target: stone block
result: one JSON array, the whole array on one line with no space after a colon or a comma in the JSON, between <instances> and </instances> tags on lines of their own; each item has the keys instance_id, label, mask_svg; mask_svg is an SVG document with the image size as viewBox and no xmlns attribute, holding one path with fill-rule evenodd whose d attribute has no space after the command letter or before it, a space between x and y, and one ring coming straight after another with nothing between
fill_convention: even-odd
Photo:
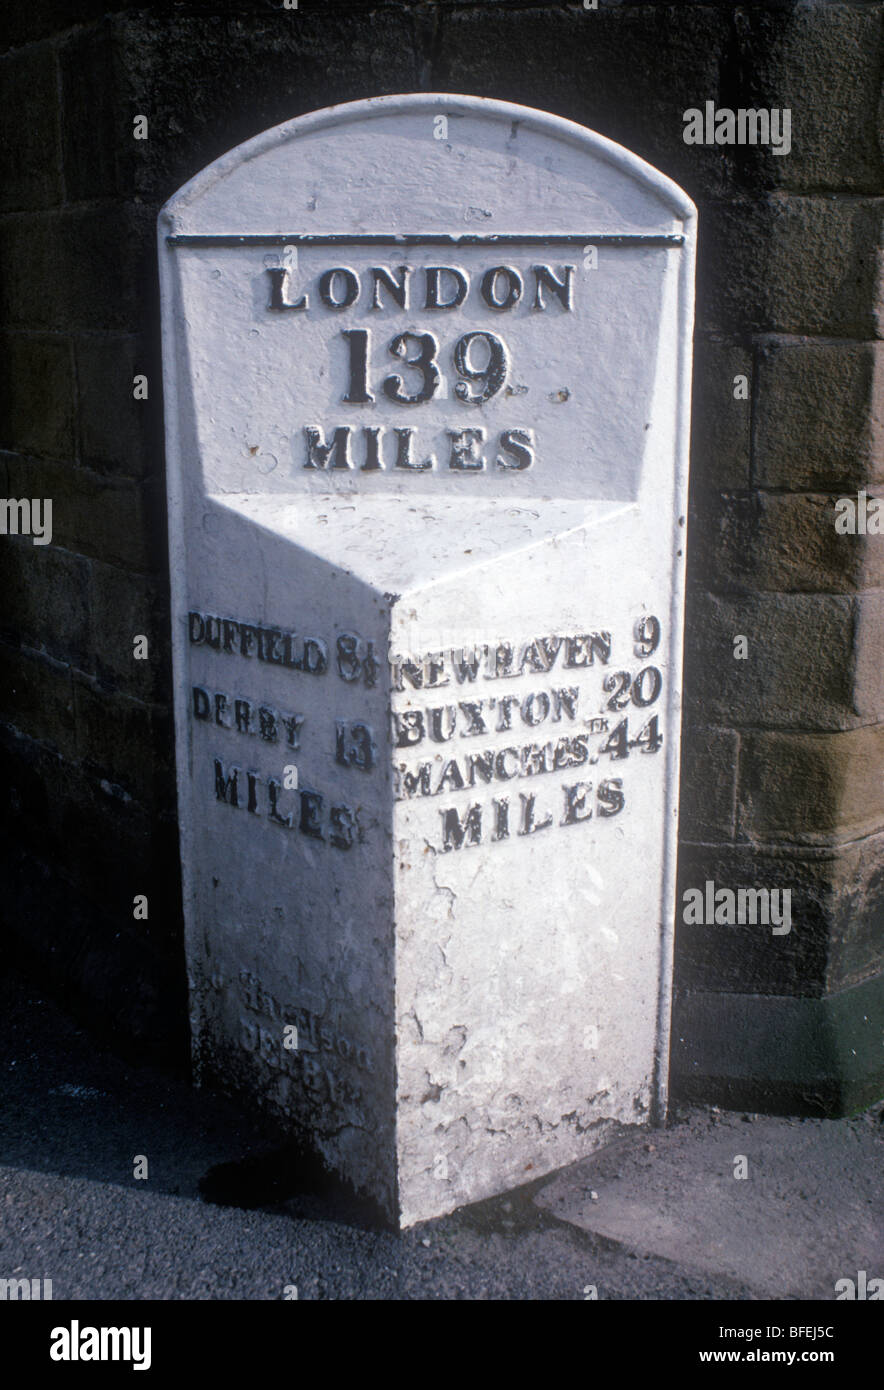
<instances>
[{"instance_id":1,"label":"stone block","mask_svg":"<svg viewBox=\"0 0 884 1390\"><path fill-rule=\"evenodd\" d=\"M692 405L691 484L694 491L740 489L748 487L750 479L750 454L752 419L753 373L752 354L744 347L703 336L695 342Z\"/></svg>"},{"instance_id":2,"label":"stone block","mask_svg":"<svg viewBox=\"0 0 884 1390\"><path fill-rule=\"evenodd\" d=\"M74 386L71 348L67 341L52 335L16 333L4 333L0 339L0 447L60 459L72 458L74 451Z\"/></svg>"},{"instance_id":3,"label":"stone block","mask_svg":"<svg viewBox=\"0 0 884 1390\"><path fill-rule=\"evenodd\" d=\"M829 993L853 987L884 969L884 934L881 929L884 918L884 834L876 833L838 850L843 871L837 883L837 908L830 925L826 985Z\"/></svg>"},{"instance_id":4,"label":"stone block","mask_svg":"<svg viewBox=\"0 0 884 1390\"><path fill-rule=\"evenodd\" d=\"M855 601L854 655L853 670L853 702L857 716L864 722L884 722L884 595L878 590L859 595Z\"/></svg>"},{"instance_id":5,"label":"stone block","mask_svg":"<svg viewBox=\"0 0 884 1390\"><path fill-rule=\"evenodd\" d=\"M88 600L89 562L51 546L35 546L28 537L4 537L0 546L0 588L4 596L0 619L0 636L13 645L24 644L58 660L81 665L86 660L89 628Z\"/></svg>"},{"instance_id":6,"label":"stone block","mask_svg":"<svg viewBox=\"0 0 884 1390\"><path fill-rule=\"evenodd\" d=\"M62 130L65 189L70 202L130 197L133 189L132 170L136 149L132 118L137 112L126 107L121 89L121 77L118 65L114 22L106 20L101 24L75 30L59 44L58 55L60 92L57 97L63 116Z\"/></svg>"},{"instance_id":7,"label":"stone block","mask_svg":"<svg viewBox=\"0 0 884 1390\"><path fill-rule=\"evenodd\" d=\"M68 464L9 456L8 479L11 496L52 499L52 543L66 551L103 560L111 564L144 571L157 562L157 544L146 521L144 489L136 483L100 475Z\"/></svg>"},{"instance_id":8,"label":"stone block","mask_svg":"<svg viewBox=\"0 0 884 1390\"><path fill-rule=\"evenodd\" d=\"M713 841L730 840L734 836L738 745L738 736L731 730L688 726L683 733L679 823L681 841Z\"/></svg>"},{"instance_id":9,"label":"stone block","mask_svg":"<svg viewBox=\"0 0 884 1390\"><path fill-rule=\"evenodd\" d=\"M0 60L0 212L32 210L54 206L62 200L56 62L52 46L41 42L21 52L6 53Z\"/></svg>"},{"instance_id":10,"label":"stone block","mask_svg":"<svg viewBox=\"0 0 884 1390\"><path fill-rule=\"evenodd\" d=\"M703 235L698 245L698 317L701 328L725 332L771 332L871 339L883 336L878 282L883 200L859 197L844 198L776 193L769 195L708 202L703 209Z\"/></svg>"},{"instance_id":11,"label":"stone block","mask_svg":"<svg viewBox=\"0 0 884 1390\"><path fill-rule=\"evenodd\" d=\"M71 672L68 666L27 649L11 647L3 643L0 647L0 722L68 757L76 757L76 739Z\"/></svg>"},{"instance_id":12,"label":"stone block","mask_svg":"<svg viewBox=\"0 0 884 1390\"><path fill-rule=\"evenodd\" d=\"M839 892L846 872L835 851L802 854L788 848L774 852L744 845L681 845L676 908L676 969L681 991L819 996L826 988L830 932L837 914ZM752 894L741 901L741 890Z\"/></svg>"},{"instance_id":13,"label":"stone block","mask_svg":"<svg viewBox=\"0 0 884 1390\"><path fill-rule=\"evenodd\" d=\"M884 343L802 343L771 341L759 353L753 480L762 487L806 491L859 487L884 475Z\"/></svg>"},{"instance_id":14,"label":"stone block","mask_svg":"<svg viewBox=\"0 0 884 1390\"><path fill-rule=\"evenodd\" d=\"M730 590L743 593L852 593L863 588L876 588L884 584L884 550L878 536L836 533L836 498L822 494L782 494L760 491L745 493L723 493L714 498L695 497L689 527L690 571L694 584L715 590Z\"/></svg>"},{"instance_id":15,"label":"stone block","mask_svg":"<svg viewBox=\"0 0 884 1390\"><path fill-rule=\"evenodd\" d=\"M858 710L854 654L857 599L829 594L748 594L738 597L691 593L686 618L685 689L687 710L694 723L706 718L736 727L771 727L820 730L848 728L878 717ZM862 683L866 701L875 699L876 685L874 616L871 609L864 630L866 642Z\"/></svg>"},{"instance_id":16,"label":"stone block","mask_svg":"<svg viewBox=\"0 0 884 1390\"><path fill-rule=\"evenodd\" d=\"M71 28L73 22L69 0L35 0L31 5L10 7L4 18L4 31L0 39L0 51L5 51L62 33ZM102 0L78 0L76 23L82 25L93 23L105 13L106 7ZM115 9L120 10L134 6L139 0L115 0Z\"/></svg>"},{"instance_id":17,"label":"stone block","mask_svg":"<svg viewBox=\"0 0 884 1390\"><path fill-rule=\"evenodd\" d=\"M740 74L747 86L735 81L730 105L787 108L792 112L792 145L788 155L774 156L761 150L764 172L770 181L796 189L881 192L884 183L879 138L880 65L882 49L882 21L879 6L835 4L779 8L751 5L740 12L739 33Z\"/></svg>"},{"instance_id":18,"label":"stone block","mask_svg":"<svg viewBox=\"0 0 884 1390\"><path fill-rule=\"evenodd\" d=\"M9 271L0 281L0 326L23 328L56 328L57 322L53 315L58 265L58 243L64 218L62 211L11 214L0 219L0 258Z\"/></svg>"},{"instance_id":19,"label":"stone block","mask_svg":"<svg viewBox=\"0 0 884 1390\"><path fill-rule=\"evenodd\" d=\"M872 834L884 824L884 792L879 771L884 753L884 725L872 725L833 734L789 734L781 732L745 733L741 739L738 821L738 836L762 843L781 842L812 844L834 844Z\"/></svg>"},{"instance_id":20,"label":"stone block","mask_svg":"<svg viewBox=\"0 0 884 1390\"><path fill-rule=\"evenodd\" d=\"M884 1022L884 974L878 974L853 987L822 998L693 992L678 994L673 1010L672 1092L684 1101L760 1113L827 1116L854 1115L880 1098L884 1079L880 1043Z\"/></svg>"},{"instance_id":21,"label":"stone block","mask_svg":"<svg viewBox=\"0 0 884 1390\"><path fill-rule=\"evenodd\" d=\"M79 398L80 458L84 464L98 471L136 478L160 472L162 463L161 420L162 398L161 370L158 355L145 335L90 335L76 338L75 345ZM148 399L136 398L135 376L146 376Z\"/></svg>"},{"instance_id":22,"label":"stone block","mask_svg":"<svg viewBox=\"0 0 884 1390\"><path fill-rule=\"evenodd\" d=\"M91 678L75 671L73 683L79 756L87 773L95 779L105 781L121 789L122 793L151 808L155 814L174 810L174 773L171 760L172 742L170 721L165 711L101 689Z\"/></svg>"},{"instance_id":23,"label":"stone block","mask_svg":"<svg viewBox=\"0 0 884 1390\"><path fill-rule=\"evenodd\" d=\"M0 255L10 268L0 284L0 325L58 331L139 329L143 326L145 297L154 294L155 267L149 216L144 207L134 204L99 207L81 206L34 214L12 214L0 220Z\"/></svg>"},{"instance_id":24,"label":"stone block","mask_svg":"<svg viewBox=\"0 0 884 1390\"><path fill-rule=\"evenodd\" d=\"M90 567L88 592L89 606L88 656L84 668L103 685L146 703L167 704L171 699L170 646L167 579L158 580L97 562ZM148 638L147 658L135 657L135 638L144 636Z\"/></svg>"}]
</instances>

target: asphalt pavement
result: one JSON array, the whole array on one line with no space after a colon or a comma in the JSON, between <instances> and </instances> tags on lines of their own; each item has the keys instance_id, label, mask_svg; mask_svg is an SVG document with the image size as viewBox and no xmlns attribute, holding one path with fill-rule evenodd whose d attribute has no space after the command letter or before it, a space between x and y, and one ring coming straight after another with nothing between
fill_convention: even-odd
<instances>
[{"instance_id":1,"label":"asphalt pavement","mask_svg":"<svg viewBox=\"0 0 884 1390\"><path fill-rule=\"evenodd\" d=\"M674 1300L835 1299L838 1280L884 1277L884 1104L846 1120L785 1119L693 1108L675 1112L666 1130L626 1129L600 1153L520 1189L402 1233L381 1229L345 1189L329 1182L235 1106L175 1076L116 1057L17 973L9 972L0 985L0 1279L51 1279L53 1299L348 1300Z\"/></svg>"}]
</instances>

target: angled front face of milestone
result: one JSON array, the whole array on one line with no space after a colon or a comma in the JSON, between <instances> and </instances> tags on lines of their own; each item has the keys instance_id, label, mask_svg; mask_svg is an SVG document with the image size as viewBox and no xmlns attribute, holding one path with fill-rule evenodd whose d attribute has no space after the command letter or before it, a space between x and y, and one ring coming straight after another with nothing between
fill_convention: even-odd
<instances>
[{"instance_id":1,"label":"angled front face of milestone","mask_svg":"<svg viewBox=\"0 0 884 1390\"><path fill-rule=\"evenodd\" d=\"M199 1077L255 1100L404 1227L534 1178L598 1148L613 1122L644 1123L665 1105L678 781L682 590L695 209L679 188L626 151L583 128L537 110L460 96L411 94L320 110L270 131L218 160L172 198L160 218L179 799L194 1054Z\"/></svg>"}]
</instances>

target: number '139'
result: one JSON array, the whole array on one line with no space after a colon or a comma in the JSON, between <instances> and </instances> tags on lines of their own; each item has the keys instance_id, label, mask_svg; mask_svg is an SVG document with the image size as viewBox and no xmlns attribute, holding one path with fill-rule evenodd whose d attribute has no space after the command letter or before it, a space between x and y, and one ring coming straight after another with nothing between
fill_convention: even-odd
<instances>
[{"instance_id":1,"label":"number '139'","mask_svg":"<svg viewBox=\"0 0 884 1390\"><path fill-rule=\"evenodd\" d=\"M453 346L452 359L458 379L454 387L454 395L464 404L481 405L501 390L506 380L508 361L507 347L498 336L488 331L472 331L461 336ZM389 354L403 364L403 373L392 373L381 381L380 388L387 399L401 405L416 405L432 399L439 392L442 376L437 360L439 345L433 334L407 331L392 338L387 347ZM342 399L347 403L366 404L375 400L369 385L370 329L342 330L348 349L348 387Z\"/></svg>"}]
</instances>

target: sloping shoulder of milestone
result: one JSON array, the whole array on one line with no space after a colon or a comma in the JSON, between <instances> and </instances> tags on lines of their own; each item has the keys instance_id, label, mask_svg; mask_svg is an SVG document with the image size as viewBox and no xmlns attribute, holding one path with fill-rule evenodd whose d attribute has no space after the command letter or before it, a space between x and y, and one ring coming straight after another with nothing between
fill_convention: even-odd
<instances>
[{"instance_id":1,"label":"sloping shoulder of milestone","mask_svg":"<svg viewBox=\"0 0 884 1390\"><path fill-rule=\"evenodd\" d=\"M635 215L646 229L685 231L697 214L693 203L678 185L636 155L598 133L559 116L522 105L485 98L443 93L407 93L367 99L324 108L285 122L232 149L197 174L167 201L160 214L161 227L167 232L198 230L198 213L209 211L221 184L244 171L247 164L268 157L272 160L292 143L323 134L346 133L347 127L371 134L371 121L385 122L388 130L401 120L404 132L407 122L424 113L431 131L433 118L444 114L449 120L466 117L498 128L500 149L506 139L508 154L517 154L516 132L528 133L560 152L570 149L572 165L578 166L582 155L588 165L607 167L612 185L621 185L628 202L630 186L640 200L642 210ZM596 228L583 225L586 217L575 211L576 231L590 233ZM389 161L390 182L394 184L401 171L394 160ZM265 227L261 230L285 231L290 229ZM489 147L495 146L492 131ZM248 207L239 210L247 217Z\"/></svg>"}]
</instances>

